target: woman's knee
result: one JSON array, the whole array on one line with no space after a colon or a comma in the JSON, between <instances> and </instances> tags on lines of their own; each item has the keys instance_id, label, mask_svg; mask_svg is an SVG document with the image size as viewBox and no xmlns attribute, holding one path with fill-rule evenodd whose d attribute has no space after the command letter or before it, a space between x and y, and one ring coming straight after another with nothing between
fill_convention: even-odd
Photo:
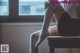
<instances>
[{"instance_id":1,"label":"woman's knee","mask_svg":"<svg viewBox=\"0 0 80 53\"><path fill-rule=\"evenodd\" d=\"M37 40L39 37L41 30L38 31L34 32L33 32L30 37L32 40Z\"/></svg>"},{"instance_id":2,"label":"woman's knee","mask_svg":"<svg viewBox=\"0 0 80 53\"><path fill-rule=\"evenodd\" d=\"M50 35L59 35L58 29L56 24L55 26L48 27L50 28L48 30Z\"/></svg>"}]
</instances>

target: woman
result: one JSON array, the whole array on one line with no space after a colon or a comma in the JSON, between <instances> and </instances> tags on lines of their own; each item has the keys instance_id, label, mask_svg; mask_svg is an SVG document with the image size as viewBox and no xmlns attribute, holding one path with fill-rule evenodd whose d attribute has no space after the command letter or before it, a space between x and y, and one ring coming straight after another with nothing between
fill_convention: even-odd
<instances>
[{"instance_id":1,"label":"woman","mask_svg":"<svg viewBox=\"0 0 80 53\"><path fill-rule=\"evenodd\" d=\"M79 9L79 5L75 5L73 6L72 4L66 5L65 3L63 8L62 5L60 3L56 4L50 3L54 0L50 1L49 1L45 3L45 7L46 11L45 13L43 26L42 29L31 34L30 41L30 45L29 52L32 53L38 53L38 46L47 36L52 35L54 36L65 35L63 36L67 35L65 36L69 35L68 36L72 35L76 36L74 35L78 35L79 33L80 32L76 33L73 34L73 33L75 30L73 30L73 31L72 33L72 28L73 29L77 27L74 27L73 28L74 24L77 25L76 23L80 23L79 21L77 22L73 22L79 20L79 18L78 17L80 12L78 11L77 13L77 10L79 10L78 7ZM55 18L57 25L53 26L50 26L49 28L50 23L53 17L54 18ZM57 0L56 0L56 2L60 2ZM66 29L67 27L68 29L69 30ZM79 28L78 26L77 29L78 28Z\"/></svg>"}]
</instances>

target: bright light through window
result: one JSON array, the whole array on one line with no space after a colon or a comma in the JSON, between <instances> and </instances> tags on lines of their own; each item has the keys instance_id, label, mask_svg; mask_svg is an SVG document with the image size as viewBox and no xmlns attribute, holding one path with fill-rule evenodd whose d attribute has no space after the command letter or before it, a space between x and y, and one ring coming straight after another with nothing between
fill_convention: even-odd
<instances>
[{"instance_id":1,"label":"bright light through window","mask_svg":"<svg viewBox=\"0 0 80 53\"><path fill-rule=\"evenodd\" d=\"M8 16L9 14L9 5L7 4L9 4L8 1L9 0L0 0L0 16Z\"/></svg>"},{"instance_id":2,"label":"bright light through window","mask_svg":"<svg viewBox=\"0 0 80 53\"><path fill-rule=\"evenodd\" d=\"M19 13L20 17L22 15L44 15L45 10L44 9L44 2L48 0L19 0Z\"/></svg>"}]
</instances>

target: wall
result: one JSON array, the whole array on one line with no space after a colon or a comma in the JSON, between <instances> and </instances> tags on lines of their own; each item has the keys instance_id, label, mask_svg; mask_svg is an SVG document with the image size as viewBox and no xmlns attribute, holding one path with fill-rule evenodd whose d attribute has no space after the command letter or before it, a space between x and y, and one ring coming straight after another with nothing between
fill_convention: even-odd
<instances>
[{"instance_id":1,"label":"wall","mask_svg":"<svg viewBox=\"0 0 80 53\"><path fill-rule=\"evenodd\" d=\"M42 23L0 23L0 29L1 33L0 31L1 44L9 44L10 48L10 53L29 53L29 39L30 41L29 37L30 39L30 34L33 32L38 30L41 29ZM48 42L46 38L41 44L39 47L39 53L49 53L49 51ZM56 51L54 52L59 53L67 53L67 49L66 48L62 49L63 48L58 48L54 50ZM79 48L78 48L74 50L74 53L80 53ZM54 22L53 25L55 24Z\"/></svg>"}]
</instances>

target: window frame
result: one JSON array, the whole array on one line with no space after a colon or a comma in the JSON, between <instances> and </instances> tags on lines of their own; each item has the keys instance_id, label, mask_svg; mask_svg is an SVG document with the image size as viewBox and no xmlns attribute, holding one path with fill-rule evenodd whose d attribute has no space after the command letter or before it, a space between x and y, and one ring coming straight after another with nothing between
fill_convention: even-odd
<instances>
[{"instance_id":1,"label":"window frame","mask_svg":"<svg viewBox=\"0 0 80 53\"><path fill-rule=\"evenodd\" d=\"M43 22L44 18L44 15L31 15L23 16L19 16L18 11L19 11L18 7L19 9L19 0L9 0L9 16L0 16L0 23L4 23L7 22L5 23L10 22Z\"/></svg>"}]
</instances>

